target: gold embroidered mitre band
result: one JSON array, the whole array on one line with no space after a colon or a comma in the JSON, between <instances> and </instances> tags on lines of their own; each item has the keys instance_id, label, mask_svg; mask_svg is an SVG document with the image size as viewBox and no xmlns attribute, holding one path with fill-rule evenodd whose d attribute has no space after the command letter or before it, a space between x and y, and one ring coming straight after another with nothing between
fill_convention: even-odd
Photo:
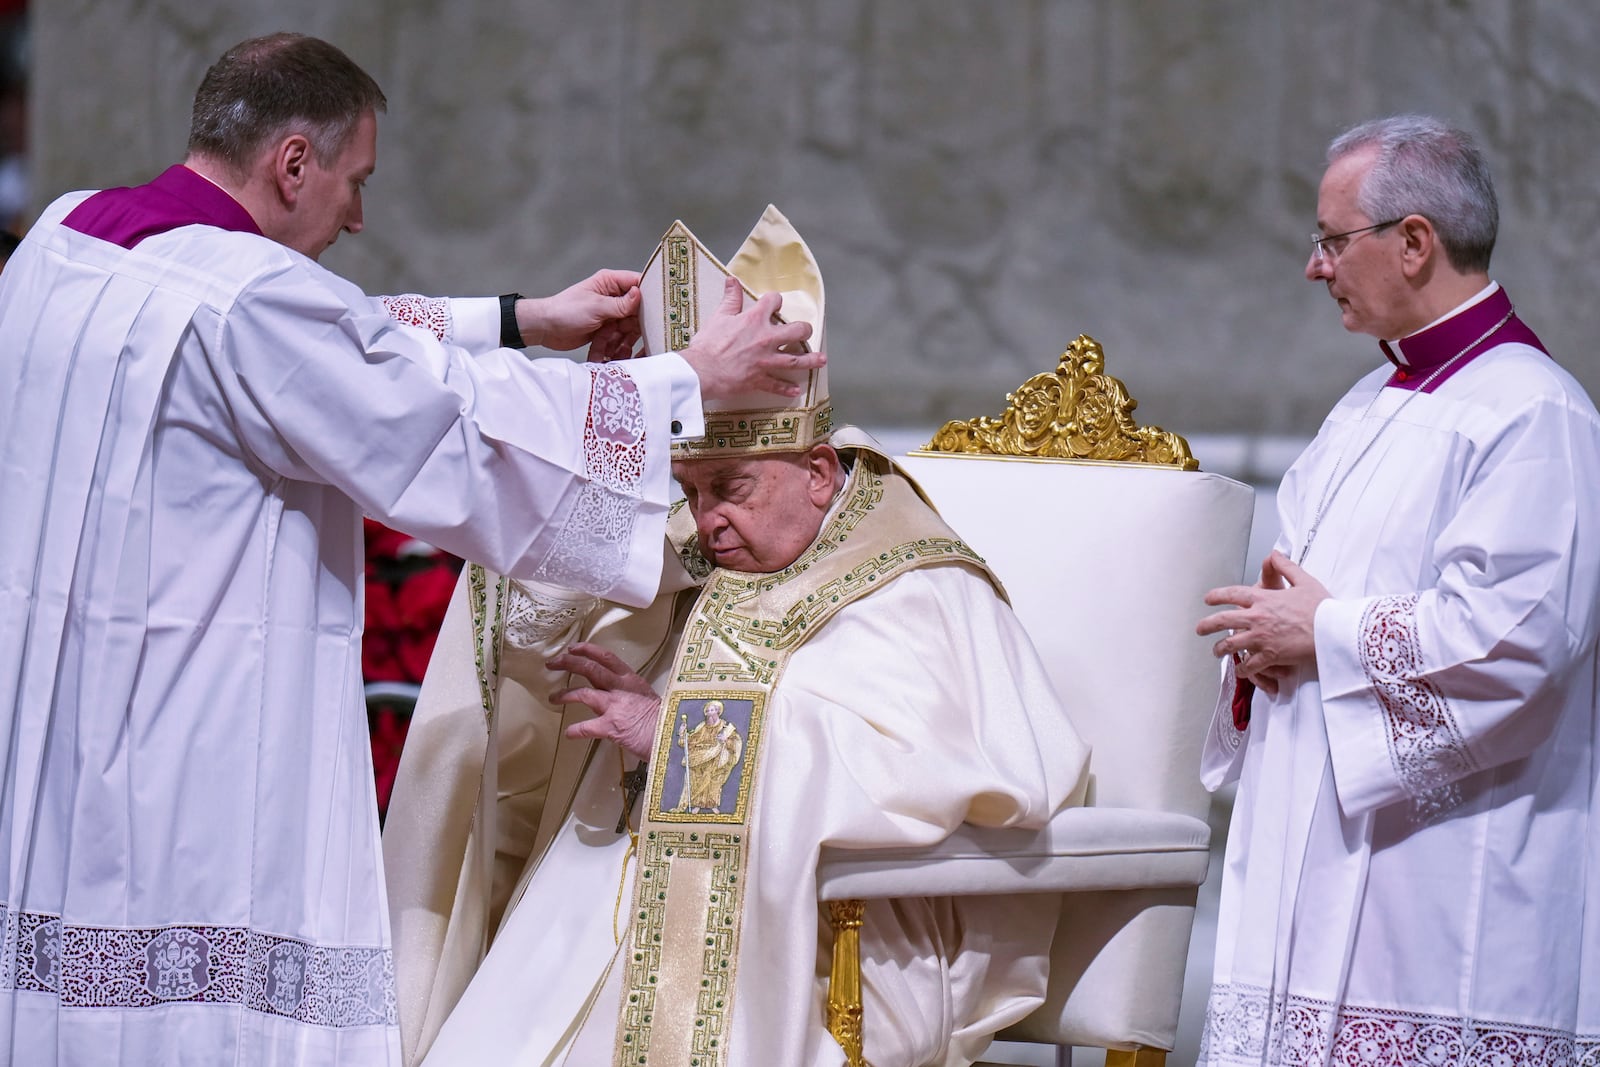
<instances>
[{"instance_id":1,"label":"gold embroidered mitre band","mask_svg":"<svg viewBox=\"0 0 1600 1067\"><path fill-rule=\"evenodd\" d=\"M727 266L713 256L681 221L674 222L647 263L641 284L641 325L648 352L681 351L722 302L726 277L738 278L749 299L777 291L783 297L779 320L810 323L813 333L806 349L822 349L824 329L824 293L821 274L807 245L782 213L770 205ZM833 426L826 367L807 373L801 395L792 399L765 393L747 393L705 407L706 436L672 443L674 459L801 451L829 438Z\"/></svg>"},{"instance_id":2,"label":"gold embroidered mitre band","mask_svg":"<svg viewBox=\"0 0 1600 1067\"><path fill-rule=\"evenodd\" d=\"M1000 587L980 557L957 538L882 453L861 447L841 498L813 544L783 571L757 575L709 567L689 539L680 553L691 571L708 574L689 616L664 697L662 717L651 758L629 930L614 1067L725 1067L740 966L740 938L745 906L747 864L756 842L762 768L770 765L764 729L771 700L790 655L837 612L907 569L938 564L969 565ZM835 445L855 448L852 431L843 427Z\"/></svg>"}]
</instances>

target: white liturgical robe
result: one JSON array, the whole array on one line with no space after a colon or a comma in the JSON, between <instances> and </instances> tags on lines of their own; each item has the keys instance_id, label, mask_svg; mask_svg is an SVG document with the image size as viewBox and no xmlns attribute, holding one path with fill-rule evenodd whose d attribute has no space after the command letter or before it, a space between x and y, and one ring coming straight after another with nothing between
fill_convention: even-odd
<instances>
[{"instance_id":1,"label":"white liturgical robe","mask_svg":"<svg viewBox=\"0 0 1600 1067\"><path fill-rule=\"evenodd\" d=\"M496 301L375 300L303 256L253 233L186 224L123 246L62 224L83 193L49 208L0 279L0 771L0 1061L30 1066L112 1064L392 1065L401 1058L367 723L360 683L363 512L451 551L530 578L542 575L622 600L648 601L658 581L668 490L668 425L700 420L694 375L676 355L616 369L499 350ZM179 194L200 178L176 174Z\"/></svg>"},{"instance_id":2,"label":"white liturgical robe","mask_svg":"<svg viewBox=\"0 0 1600 1067\"><path fill-rule=\"evenodd\" d=\"M431 1067L612 1063L637 861L616 825L622 805L620 752L609 743L568 741L551 757L562 715L544 699L565 683L543 665L550 653L580 638L613 647L659 689L671 671L688 600L667 596L643 614L538 587L516 591L508 608L498 717L486 728L474 669L472 627L459 594L437 645L402 764L385 832L407 1053ZM816 903L818 849L934 844L962 822L1034 827L1081 796L1086 752L1019 621L980 573L944 564L903 572L839 611L793 653L774 690L762 744L768 748L757 802L727 1063L798 1067L842 1066L843 1053L825 1028L825 981L831 935ZM869 901L861 934L867 1060L876 1065L967 1064L981 1054L995 1030L1021 1018L1042 1001L1057 906L1055 898ZM673 560L666 586L691 584ZM568 707L567 724L589 718L586 707ZM483 945L504 907L504 916L484 958ZM491 802L476 802L480 780Z\"/></svg>"},{"instance_id":3,"label":"white liturgical robe","mask_svg":"<svg viewBox=\"0 0 1600 1067\"><path fill-rule=\"evenodd\" d=\"M1375 370L1340 401L1279 490L1280 549L1296 559L1324 510L1304 565L1332 594L1315 613L1315 659L1272 696L1257 692L1244 731L1220 713L1208 740L1205 772L1212 787L1237 774L1239 789L1227 846L1215 970L1203 1042L1202 1063L1545 1067L1600 1064L1600 826L1596 820L1596 638L1600 609L1600 418L1579 385L1515 322L1504 294L1493 287L1442 323L1459 339L1506 326L1433 390L1396 387L1427 367Z\"/></svg>"}]
</instances>

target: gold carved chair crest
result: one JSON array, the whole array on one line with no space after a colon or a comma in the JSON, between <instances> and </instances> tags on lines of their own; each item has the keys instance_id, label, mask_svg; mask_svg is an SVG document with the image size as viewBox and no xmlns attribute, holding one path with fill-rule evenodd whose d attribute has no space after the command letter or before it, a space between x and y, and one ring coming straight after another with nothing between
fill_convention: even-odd
<instances>
[{"instance_id":1,"label":"gold carved chair crest","mask_svg":"<svg viewBox=\"0 0 1600 1067\"><path fill-rule=\"evenodd\" d=\"M1157 464L1195 471L1199 466L1183 436L1158 428L1137 426L1131 414L1138 404L1120 380L1105 373L1103 346L1087 335L1081 335L1064 351L1054 372L1036 374L1007 396L1007 407L1000 416L945 422L923 451L997 455L1038 458Z\"/></svg>"}]
</instances>

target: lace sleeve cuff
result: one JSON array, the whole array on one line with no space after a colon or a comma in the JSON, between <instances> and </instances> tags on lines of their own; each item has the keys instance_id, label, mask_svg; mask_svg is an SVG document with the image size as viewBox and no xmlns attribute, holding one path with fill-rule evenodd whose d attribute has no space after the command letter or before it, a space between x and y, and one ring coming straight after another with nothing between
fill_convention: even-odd
<instances>
[{"instance_id":1,"label":"lace sleeve cuff","mask_svg":"<svg viewBox=\"0 0 1600 1067\"><path fill-rule=\"evenodd\" d=\"M577 628L598 603L596 598L543 583L512 580L505 609L504 642L510 648L521 650L553 645Z\"/></svg>"},{"instance_id":2,"label":"lace sleeve cuff","mask_svg":"<svg viewBox=\"0 0 1600 1067\"><path fill-rule=\"evenodd\" d=\"M1431 816L1450 809L1458 800L1454 783L1477 768L1450 701L1431 679L1419 636L1417 610L1420 596L1412 594L1351 601L1325 601L1316 614L1317 652L1327 732L1341 805L1348 815L1409 797L1420 814Z\"/></svg>"}]
</instances>

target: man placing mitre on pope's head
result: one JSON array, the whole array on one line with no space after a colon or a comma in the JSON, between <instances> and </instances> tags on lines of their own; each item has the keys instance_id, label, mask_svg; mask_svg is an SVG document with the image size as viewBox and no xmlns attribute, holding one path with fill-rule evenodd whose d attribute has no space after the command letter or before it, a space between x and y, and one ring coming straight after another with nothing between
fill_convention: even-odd
<instances>
[{"instance_id":1,"label":"man placing mitre on pope's head","mask_svg":"<svg viewBox=\"0 0 1600 1067\"><path fill-rule=\"evenodd\" d=\"M965 823L1035 828L1082 795L1087 752L997 581L868 435L833 424L825 371L811 371L797 399L747 395L706 411L707 436L675 445L673 472L687 498L669 520L666 574L655 602L641 610L472 568L463 576L426 678L384 831L407 1062L454 1064L835 1065L844 1059L825 1025L815 878L819 849L930 845ZM995 1033L1041 1003L1058 904L1050 896L870 901L861 935L867 1059L876 1066L973 1063ZM679 222L667 232L645 272L642 326L652 345L681 342L721 300L781 291L783 316L810 322L819 346L824 324L823 283L809 248L777 209L771 207L725 267Z\"/></svg>"}]
</instances>

